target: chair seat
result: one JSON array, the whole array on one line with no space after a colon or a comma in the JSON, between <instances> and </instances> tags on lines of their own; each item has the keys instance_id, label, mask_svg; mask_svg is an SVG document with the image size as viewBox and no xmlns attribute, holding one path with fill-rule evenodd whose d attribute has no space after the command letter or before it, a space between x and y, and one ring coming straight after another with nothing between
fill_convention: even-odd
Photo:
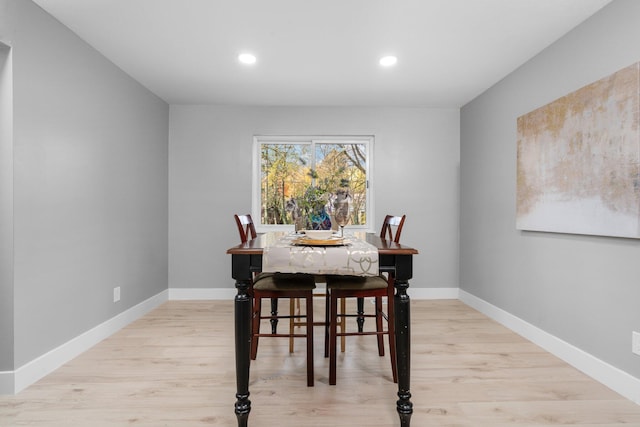
<instances>
[{"instance_id":1,"label":"chair seat","mask_svg":"<svg viewBox=\"0 0 640 427\"><path fill-rule=\"evenodd\" d=\"M305 291L316 289L314 277L311 275L303 274L263 273L255 279L253 286L253 290L264 291L283 291L283 292L295 290Z\"/></svg>"},{"instance_id":2,"label":"chair seat","mask_svg":"<svg viewBox=\"0 0 640 427\"><path fill-rule=\"evenodd\" d=\"M387 279L381 276L372 276L368 277L360 276L329 276L327 279L327 287L330 289L334 289L338 291L342 290L357 291L364 291L378 289L385 289L388 287L388 283Z\"/></svg>"}]
</instances>

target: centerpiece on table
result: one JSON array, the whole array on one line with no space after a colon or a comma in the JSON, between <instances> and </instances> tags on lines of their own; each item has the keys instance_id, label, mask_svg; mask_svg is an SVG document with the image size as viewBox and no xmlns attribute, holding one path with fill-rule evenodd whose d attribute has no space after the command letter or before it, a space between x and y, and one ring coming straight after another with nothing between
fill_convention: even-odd
<instances>
[{"instance_id":1,"label":"centerpiece on table","mask_svg":"<svg viewBox=\"0 0 640 427\"><path fill-rule=\"evenodd\" d=\"M332 214L340 213L339 218L335 217L336 223L342 227L348 222L350 194L349 193L349 181L345 179L340 180L339 187L334 194L326 189L333 186L336 183L329 179L320 180L315 170L311 169L308 174L311 178L312 184L296 197L296 196L291 197L285 204L285 210L290 213L296 230L332 230Z\"/></svg>"},{"instance_id":2,"label":"centerpiece on table","mask_svg":"<svg viewBox=\"0 0 640 427\"><path fill-rule=\"evenodd\" d=\"M321 230L328 230L332 229L330 217L326 210L330 195L325 189L315 186L310 186L305 191L303 195L297 202L300 209L302 219L304 220L304 229Z\"/></svg>"}]
</instances>

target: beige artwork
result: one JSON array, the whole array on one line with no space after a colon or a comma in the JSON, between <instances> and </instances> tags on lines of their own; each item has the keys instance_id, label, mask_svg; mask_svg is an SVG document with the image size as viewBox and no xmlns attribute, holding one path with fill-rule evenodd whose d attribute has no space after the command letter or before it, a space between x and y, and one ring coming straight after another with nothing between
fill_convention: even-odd
<instances>
[{"instance_id":1,"label":"beige artwork","mask_svg":"<svg viewBox=\"0 0 640 427\"><path fill-rule=\"evenodd\" d=\"M526 230L639 238L640 234L640 175L639 166L640 146L639 123L640 93L640 75L639 62L524 115L517 119L517 193L516 228Z\"/></svg>"}]
</instances>

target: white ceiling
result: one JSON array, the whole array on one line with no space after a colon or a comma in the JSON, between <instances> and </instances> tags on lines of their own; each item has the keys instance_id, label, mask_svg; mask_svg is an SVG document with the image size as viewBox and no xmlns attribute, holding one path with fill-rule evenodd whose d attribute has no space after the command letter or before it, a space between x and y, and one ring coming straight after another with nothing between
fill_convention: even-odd
<instances>
[{"instance_id":1,"label":"white ceiling","mask_svg":"<svg viewBox=\"0 0 640 427\"><path fill-rule=\"evenodd\" d=\"M190 104L322 106L401 106L460 107L487 89L607 4L612 0L33 0L138 81L171 104ZM389 69L380 68L377 59L390 52L398 57L398 65ZM252 67L237 62L238 54L245 51L253 52L259 60Z\"/></svg>"}]
</instances>

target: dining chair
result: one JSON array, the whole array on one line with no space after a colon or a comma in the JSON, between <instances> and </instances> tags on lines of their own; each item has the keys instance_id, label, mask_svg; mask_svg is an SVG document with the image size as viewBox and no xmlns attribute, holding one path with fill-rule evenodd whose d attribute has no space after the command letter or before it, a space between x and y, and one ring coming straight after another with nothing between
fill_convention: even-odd
<instances>
[{"instance_id":1,"label":"dining chair","mask_svg":"<svg viewBox=\"0 0 640 427\"><path fill-rule=\"evenodd\" d=\"M289 330L290 332L289 349L290 354L294 352L294 328L306 325L306 320L300 321L295 320L305 317L300 315L300 300L296 298L291 298L289 306ZM250 214L240 215L234 215L240 237L242 243L257 237L255 226ZM276 334L279 316L278 315L278 298L271 299L271 322L272 334ZM315 276L316 283L324 283L324 276ZM325 293L314 293L314 297L325 297ZM324 326L325 322L316 322L315 326ZM344 339L341 346L344 350ZM259 274L264 276L264 273Z\"/></svg>"},{"instance_id":2,"label":"dining chair","mask_svg":"<svg viewBox=\"0 0 640 427\"><path fill-rule=\"evenodd\" d=\"M254 282L252 287L254 300L252 318L251 349L251 359L255 360L257 355L258 341L260 337L286 337L290 339L301 337L306 338L307 366L307 386L314 386L313 325L313 291L315 287L314 275L290 273L285 274L275 273L270 275L259 276ZM305 333L292 333L280 334L276 333L260 334L260 324L263 319L273 320L274 316L266 316L262 314L261 305L262 298L273 298L304 299L306 310L304 314L284 316L278 318L305 319Z\"/></svg>"},{"instance_id":3,"label":"dining chair","mask_svg":"<svg viewBox=\"0 0 640 427\"><path fill-rule=\"evenodd\" d=\"M257 237L257 234L253 220L250 214L246 214L242 215L234 214L234 217L240 237L241 244ZM271 299L271 313L273 317L271 321L271 326L272 332L274 335L277 331L278 319L277 315L278 311L278 302L277 298ZM259 273L259 275L264 275L264 273Z\"/></svg>"},{"instance_id":4,"label":"dining chair","mask_svg":"<svg viewBox=\"0 0 640 427\"><path fill-rule=\"evenodd\" d=\"M382 274L373 277L332 275L327 277L328 302L329 310L328 330L329 375L329 385L335 385L337 377L337 337L361 335L376 335L377 339L379 356L384 356L384 342L383 335L388 335L390 360L391 361L393 382L397 382L396 352L395 343L394 288L394 276L391 272L386 277ZM386 215L380 234L381 238L399 243L400 235L407 215L399 216ZM374 298L375 304L375 314L365 314L363 305L358 304L358 310L356 314L347 314L343 308L338 312L338 300L343 298L356 298L364 300L364 298ZM336 331L339 320L347 317L355 317L359 320L357 332ZM367 317L375 318L376 326L375 331L364 331L360 321ZM383 309L383 297L387 297L387 313ZM387 321L387 329L383 328L383 319ZM325 358L327 355L327 345L325 341Z\"/></svg>"},{"instance_id":5,"label":"dining chair","mask_svg":"<svg viewBox=\"0 0 640 427\"><path fill-rule=\"evenodd\" d=\"M249 293L253 299L251 345L251 359L255 360L257 356L258 341L260 337L288 337L290 341L290 352L293 352L293 338L305 337L307 342L307 386L313 386L313 307L312 303L315 281L313 275L299 274L259 273L253 277ZM234 215L242 244L257 237L254 223L250 214L242 215ZM291 326L298 318L305 320L295 323L306 326L306 334L296 334L290 326L289 334L277 334L277 323L280 318L289 318ZM290 300L290 314L286 316L278 315L277 300L281 298ZM306 314L293 313L293 300L306 299ZM271 325L271 334L260 334L260 322L269 318ZM269 298L271 302L271 312L269 316L262 315L262 302L263 298Z\"/></svg>"}]
</instances>

